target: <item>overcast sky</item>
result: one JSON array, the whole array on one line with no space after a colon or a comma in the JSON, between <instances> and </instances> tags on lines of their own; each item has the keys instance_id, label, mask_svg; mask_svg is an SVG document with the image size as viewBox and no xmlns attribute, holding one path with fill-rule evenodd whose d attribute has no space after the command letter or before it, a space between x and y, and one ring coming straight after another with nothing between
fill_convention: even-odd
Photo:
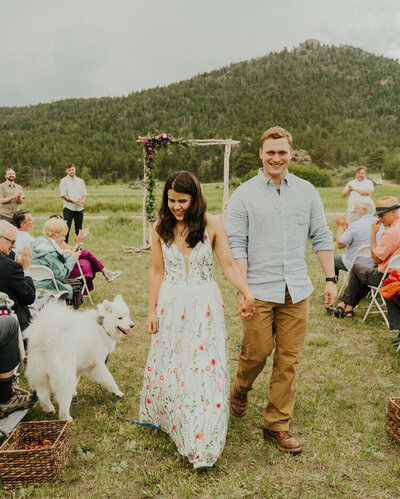
<instances>
[{"instance_id":1,"label":"overcast sky","mask_svg":"<svg viewBox=\"0 0 400 499\"><path fill-rule=\"evenodd\" d=\"M286 47L290 50L307 39L315 38L326 44L337 45L347 44L396 59L400 59L400 0L250 0L0 0L0 106L20 106L75 97L119 96L158 85L164 85L224 66L230 63L261 56Z\"/></svg>"}]
</instances>

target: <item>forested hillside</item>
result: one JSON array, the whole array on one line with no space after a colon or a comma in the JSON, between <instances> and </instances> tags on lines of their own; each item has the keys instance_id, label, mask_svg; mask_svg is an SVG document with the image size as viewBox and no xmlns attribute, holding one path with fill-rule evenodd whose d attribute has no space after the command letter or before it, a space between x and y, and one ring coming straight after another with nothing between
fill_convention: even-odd
<instances>
[{"instance_id":1,"label":"forested hillside","mask_svg":"<svg viewBox=\"0 0 400 499\"><path fill-rule=\"evenodd\" d=\"M61 177L67 162L74 161L85 178L102 178L109 181L134 179L142 173L142 148L136 141L137 137L157 129L182 138L233 138L242 142L233 155L233 164L241 154L257 153L259 136L269 126L279 124L289 129L294 136L294 148L307 150L316 164L324 168L366 162L370 153L381 146L390 151L400 147L400 66L396 61L347 46L339 47L326 46L310 41L290 52L286 50L259 58L238 63L167 86L132 93L126 97L91 99L73 99L21 108L0 108L0 167L14 167L21 176L39 179ZM223 147L182 149L162 155L157 162L160 178L176 168L190 168L198 172L203 180L217 180L222 174Z\"/></svg>"}]
</instances>

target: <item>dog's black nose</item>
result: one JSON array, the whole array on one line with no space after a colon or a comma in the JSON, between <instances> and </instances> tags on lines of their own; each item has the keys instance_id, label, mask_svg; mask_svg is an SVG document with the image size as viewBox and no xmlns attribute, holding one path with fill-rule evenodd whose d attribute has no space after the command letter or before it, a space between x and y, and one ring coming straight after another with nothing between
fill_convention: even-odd
<instances>
[{"instance_id":1,"label":"dog's black nose","mask_svg":"<svg viewBox=\"0 0 400 499\"><path fill-rule=\"evenodd\" d=\"M129 327L130 329L134 328L134 324L132 322Z\"/></svg>"}]
</instances>

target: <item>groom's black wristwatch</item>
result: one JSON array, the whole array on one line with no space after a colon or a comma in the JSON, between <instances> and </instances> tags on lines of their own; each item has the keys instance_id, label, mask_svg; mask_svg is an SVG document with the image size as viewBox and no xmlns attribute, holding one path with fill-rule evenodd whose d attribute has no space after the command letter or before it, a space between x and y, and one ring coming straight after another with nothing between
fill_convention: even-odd
<instances>
[{"instance_id":1,"label":"groom's black wristwatch","mask_svg":"<svg viewBox=\"0 0 400 499\"><path fill-rule=\"evenodd\" d=\"M336 277L326 277L326 282L333 282L337 284L338 280L339 279L335 276Z\"/></svg>"}]
</instances>

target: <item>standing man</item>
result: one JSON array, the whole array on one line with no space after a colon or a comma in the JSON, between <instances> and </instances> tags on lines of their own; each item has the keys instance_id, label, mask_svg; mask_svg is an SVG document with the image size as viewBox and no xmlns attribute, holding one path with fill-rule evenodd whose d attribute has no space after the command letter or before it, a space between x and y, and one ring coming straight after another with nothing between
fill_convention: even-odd
<instances>
[{"instance_id":1,"label":"standing man","mask_svg":"<svg viewBox=\"0 0 400 499\"><path fill-rule=\"evenodd\" d=\"M0 219L6 220L10 223L13 223L13 215L16 211L20 209L20 205L23 201L23 194L22 187L15 183L16 175L14 169L8 168L5 172L5 181L0 186Z\"/></svg>"},{"instance_id":2,"label":"standing man","mask_svg":"<svg viewBox=\"0 0 400 499\"><path fill-rule=\"evenodd\" d=\"M279 450L294 454L302 451L301 445L289 432L289 425L294 409L298 366L306 332L309 309L308 297L313 290L304 258L308 237L326 276L324 302L326 309L333 304L337 295L333 251L333 235L327 226L321 200L317 191L312 184L288 172L288 164L292 154L292 136L283 128L276 126L268 130L262 135L259 153L263 166L255 177L241 185L233 194L229 203L227 215L227 227L229 242L234 256L256 298L256 310L252 318L243 322L243 337L235 385L230 397L230 409L233 416L242 417L247 409L247 393L252 389L254 381L264 368L268 356L275 350L268 402L264 410L263 433L264 437L275 441ZM239 303L243 307L243 297L239 295Z\"/></svg>"},{"instance_id":3,"label":"standing man","mask_svg":"<svg viewBox=\"0 0 400 499\"><path fill-rule=\"evenodd\" d=\"M366 166L359 166L356 170L356 178L348 182L342 192L342 197L348 197L348 201L347 214L349 222L354 221L355 217L354 217L353 213L355 206L355 201L362 196L370 197L374 189L372 181L366 178L367 170Z\"/></svg>"},{"instance_id":4,"label":"standing man","mask_svg":"<svg viewBox=\"0 0 400 499\"><path fill-rule=\"evenodd\" d=\"M77 235L82 227L83 221L84 204L86 200L87 194L84 180L76 176L76 168L74 164L70 163L66 167L66 171L67 175L61 180L59 185L60 191L60 195L63 200L63 216L68 226L68 232L65 239L68 244L69 234L72 222L74 219L75 233Z\"/></svg>"},{"instance_id":5,"label":"standing man","mask_svg":"<svg viewBox=\"0 0 400 499\"><path fill-rule=\"evenodd\" d=\"M17 254L16 261L6 257L15 246L17 231L15 227L4 220L0 220L0 291L6 293L14 303L13 308L17 316L22 331L28 326L31 316L28 306L34 302L35 298L35 288L30 273L30 267L32 259L32 253L29 247L24 247L20 254Z\"/></svg>"}]
</instances>

